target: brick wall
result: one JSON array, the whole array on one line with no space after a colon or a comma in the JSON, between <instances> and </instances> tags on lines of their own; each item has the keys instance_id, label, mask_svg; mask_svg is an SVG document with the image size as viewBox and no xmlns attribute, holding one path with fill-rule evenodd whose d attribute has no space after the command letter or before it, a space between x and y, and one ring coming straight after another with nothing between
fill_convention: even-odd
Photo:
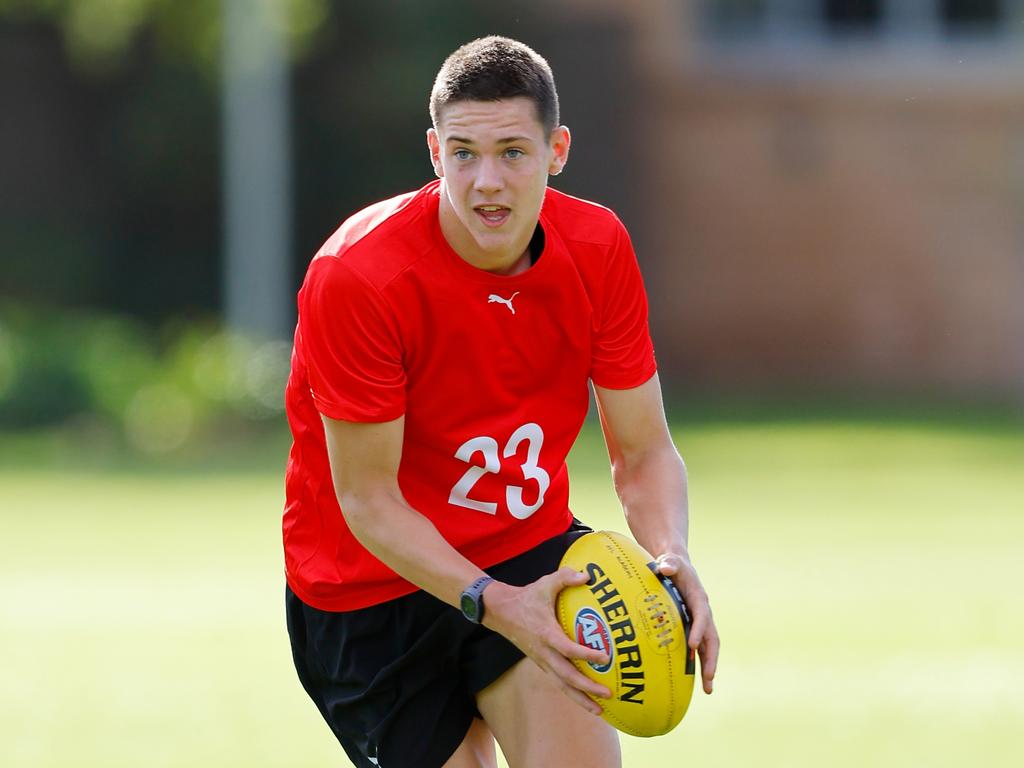
<instances>
[{"instance_id":1,"label":"brick wall","mask_svg":"<svg viewBox=\"0 0 1024 768\"><path fill-rule=\"evenodd\" d=\"M1003 395L1024 389L1024 100L1018 95L950 89L923 98L902 96L908 91L830 83L752 84L706 77L665 82L651 112L657 125L655 141L649 142L652 204L648 209L648 240L655 253L650 284L663 364L683 372L694 384L734 387L794 384L893 391Z\"/></svg>"}]
</instances>

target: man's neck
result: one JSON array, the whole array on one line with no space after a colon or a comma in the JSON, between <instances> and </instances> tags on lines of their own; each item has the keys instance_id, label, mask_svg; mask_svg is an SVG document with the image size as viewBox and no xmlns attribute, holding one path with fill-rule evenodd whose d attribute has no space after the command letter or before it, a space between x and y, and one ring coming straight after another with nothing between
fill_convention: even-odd
<instances>
[{"instance_id":1,"label":"man's neck","mask_svg":"<svg viewBox=\"0 0 1024 768\"><path fill-rule=\"evenodd\" d=\"M480 249L474 239L465 229L455 214L442 199L438 211L439 221L442 235L456 254L470 265L482 270L505 276L520 274L528 269L532 263L530 245L535 231L530 232L523 243L518 243L511 249L504 253L490 253Z\"/></svg>"}]
</instances>

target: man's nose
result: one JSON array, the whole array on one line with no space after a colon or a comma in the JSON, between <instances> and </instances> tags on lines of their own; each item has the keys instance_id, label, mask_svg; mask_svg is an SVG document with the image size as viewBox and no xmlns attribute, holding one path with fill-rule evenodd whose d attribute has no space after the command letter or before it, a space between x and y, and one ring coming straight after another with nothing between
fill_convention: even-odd
<instances>
[{"instance_id":1,"label":"man's nose","mask_svg":"<svg viewBox=\"0 0 1024 768\"><path fill-rule=\"evenodd\" d=\"M503 187L503 180L499 163L494 158L483 157L477 166L477 172L474 181L474 190L485 194L500 191Z\"/></svg>"}]
</instances>

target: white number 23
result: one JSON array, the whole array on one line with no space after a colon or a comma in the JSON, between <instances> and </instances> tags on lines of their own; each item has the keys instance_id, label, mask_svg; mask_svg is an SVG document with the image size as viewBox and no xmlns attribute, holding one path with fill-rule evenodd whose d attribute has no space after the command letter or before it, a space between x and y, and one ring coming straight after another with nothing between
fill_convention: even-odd
<instances>
[{"instance_id":1,"label":"white number 23","mask_svg":"<svg viewBox=\"0 0 1024 768\"><path fill-rule=\"evenodd\" d=\"M550 484L549 474L538 463L544 436L542 428L537 423L528 423L515 430L502 451L502 456L507 459L515 456L522 442L528 443L526 459L521 468L524 480L536 482L538 487L536 501L528 506L523 500L524 487L511 485L506 487L506 501L510 514L517 519L526 519L540 508L543 503L545 494ZM448 503L493 515L497 513L498 503L469 498L469 493L478 480L487 473L497 473L500 469L499 446L496 440L488 436L480 436L468 440L459 447L455 454L455 458L469 464L476 453L483 453L484 464L471 466L453 487L449 497Z\"/></svg>"}]
</instances>

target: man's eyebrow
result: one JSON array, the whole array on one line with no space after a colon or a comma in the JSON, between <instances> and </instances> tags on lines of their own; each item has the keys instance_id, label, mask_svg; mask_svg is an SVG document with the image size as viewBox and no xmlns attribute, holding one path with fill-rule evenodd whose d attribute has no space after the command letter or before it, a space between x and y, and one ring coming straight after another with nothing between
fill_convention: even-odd
<instances>
[{"instance_id":1,"label":"man's eyebrow","mask_svg":"<svg viewBox=\"0 0 1024 768\"><path fill-rule=\"evenodd\" d=\"M495 142L498 144L504 144L532 142L531 138L524 136L515 136L499 139ZM446 139L446 143L455 143L471 145L476 143L470 139L456 136L451 136Z\"/></svg>"}]
</instances>

